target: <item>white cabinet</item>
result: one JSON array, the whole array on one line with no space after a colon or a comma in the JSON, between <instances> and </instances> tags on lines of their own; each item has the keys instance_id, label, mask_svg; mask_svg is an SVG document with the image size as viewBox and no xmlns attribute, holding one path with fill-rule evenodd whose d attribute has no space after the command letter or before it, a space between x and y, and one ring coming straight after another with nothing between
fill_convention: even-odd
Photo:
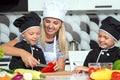
<instances>
[{"instance_id":1,"label":"white cabinet","mask_svg":"<svg viewBox=\"0 0 120 80\"><path fill-rule=\"evenodd\" d=\"M73 11L76 10L120 10L120 5L119 7L120 0L59 0L59 1L67 3L69 7L68 10L72 11L71 10ZM28 11L43 11L43 8L44 2L48 1L46 0L28 0Z\"/></svg>"},{"instance_id":2,"label":"white cabinet","mask_svg":"<svg viewBox=\"0 0 120 80\"><path fill-rule=\"evenodd\" d=\"M48 1L49 0L28 0L28 11L43 11L43 7L44 3ZM79 8L79 0L59 0L61 2L66 2L64 3L68 4L69 7L68 10L78 10ZM55 0L57 1L59 1L57 0Z\"/></svg>"},{"instance_id":3,"label":"white cabinet","mask_svg":"<svg viewBox=\"0 0 120 80\"><path fill-rule=\"evenodd\" d=\"M79 10L120 10L120 5L119 7L120 0L79 0Z\"/></svg>"}]
</instances>

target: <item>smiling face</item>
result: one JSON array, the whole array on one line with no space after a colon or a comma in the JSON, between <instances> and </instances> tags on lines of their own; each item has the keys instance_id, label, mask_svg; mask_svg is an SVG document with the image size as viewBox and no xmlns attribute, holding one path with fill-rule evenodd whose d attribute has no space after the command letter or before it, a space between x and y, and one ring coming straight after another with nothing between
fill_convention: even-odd
<instances>
[{"instance_id":1,"label":"smiling face","mask_svg":"<svg viewBox=\"0 0 120 80\"><path fill-rule=\"evenodd\" d=\"M58 19L54 18L45 18L43 22L45 31L47 36L55 36L56 34L59 30L62 24L62 21Z\"/></svg>"},{"instance_id":2,"label":"smiling face","mask_svg":"<svg viewBox=\"0 0 120 80\"><path fill-rule=\"evenodd\" d=\"M26 41L32 45L35 45L40 37L40 28L38 27L33 27L29 29L22 34L22 36Z\"/></svg>"},{"instance_id":3,"label":"smiling face","mask_svg":"<svg viewBox=\"0 0 120 80\"><path fill-rule=\"evenodd\" d=\"M101 30L99 30L98 37L99 46L102 48L106 49L111 47L117 42L110 36L111 35Z\"/></svg>"}]
</instances>

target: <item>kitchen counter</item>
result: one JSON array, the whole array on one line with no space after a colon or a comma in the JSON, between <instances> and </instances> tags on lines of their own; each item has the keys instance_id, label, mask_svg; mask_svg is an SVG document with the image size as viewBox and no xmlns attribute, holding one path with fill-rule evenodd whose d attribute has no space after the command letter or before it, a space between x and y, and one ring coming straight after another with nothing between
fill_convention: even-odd
<instances>
[{"instance_id":1,"label":"kitchen counter","mask_svg":"<svg viewBox=\"0 0 120 80\"><path fill-rule=\"evenodd\" d=\"M56 72L48 73L44 73L42 74L46 75L46 79L44 80L89 80L88 76L86 76L88 75L84 73L78 74L73 74L72 72L68 71L59 71L61 72Z\"/></svg>"}]
</instances>

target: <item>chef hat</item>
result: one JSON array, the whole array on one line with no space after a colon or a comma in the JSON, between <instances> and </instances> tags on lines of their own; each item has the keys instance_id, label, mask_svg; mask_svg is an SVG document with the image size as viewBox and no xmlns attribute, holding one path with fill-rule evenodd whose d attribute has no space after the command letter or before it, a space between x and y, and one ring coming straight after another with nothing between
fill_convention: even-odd
<instances>
[{"instance_id":1,"label":"chef hat","mask_svg":"<svg viewBox=\"0 0 120 80\"><path fill-rule=\"evenodd\" d=\"M43 18L50 17L60 19L62 21L64 21L64 18L67 11L67 5L63 3L57 2L57 0L49 0L45 3L44 7L43 11L44 9L43 14Z\"/></svg>"},{"instance_id":2,"label":"chef hat","mask_svg":"<svg viewBox=\"0 0 120 80\"><path fill-rule=\"evenodd\" d=\"M119 21L114 18L110 16L106 18L102 21L102 24L100 28L102 30L106 32L112 36L110 37L113 37L117 42L120 38L120 21Z\"/></svg>"},{"instance_id":3,"label":"chef hat","mask_svg":"<svg viewBox=\"0 0 120 80\"><path fill-rule=\"evenodd\" d=\"M34 12L32 12L28 14L16 19L13 24L17 27L18 27L21 33L22 33L29 29L29 28L36 27L40 27L41 18Z\"/></svg>"}]
</instances>

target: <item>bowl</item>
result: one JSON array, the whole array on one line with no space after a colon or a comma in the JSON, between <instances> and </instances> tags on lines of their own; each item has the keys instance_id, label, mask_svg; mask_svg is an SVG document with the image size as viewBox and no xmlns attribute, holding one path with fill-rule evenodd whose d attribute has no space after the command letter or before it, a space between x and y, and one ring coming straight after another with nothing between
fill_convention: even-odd
<instances>
[{"instance_id":1,"label":"bowl","mask_svg":"<svg viewBox=\"0 0 120 80\"><path fill-rule=\"evenodd\" d=\"M92 67L96 69L111 69L111 71L113 67L113 63L109 62L107 63L88 63L88 67L91 68Z\"/></svg>"}]
</instances>

